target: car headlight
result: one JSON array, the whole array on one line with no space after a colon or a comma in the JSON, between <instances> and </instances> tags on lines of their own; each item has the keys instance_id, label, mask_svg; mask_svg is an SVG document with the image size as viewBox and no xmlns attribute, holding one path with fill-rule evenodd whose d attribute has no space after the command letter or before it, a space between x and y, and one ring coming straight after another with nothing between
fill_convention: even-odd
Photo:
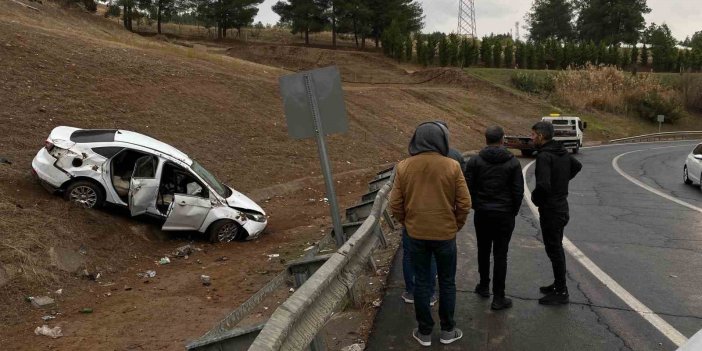
<instances>
[{"instance_id":1,"label":"car headlight","mask_svg":"<svg viewBox=\"0 0 702 351\"><path fill-rule=\"evenodd\" d=\"M262 214L253 212L244 212L245 215L247 219L252 220L258 222L265 222L267 217Z\"/></svg>"},{"instance_id":2,"label":"car headlight","mask_svg":"<svg viewBox=\"0 0 702 351\"><path fill-rule=\"evenodd\" d=\"M262 223L267 221L267 217L263 214L259 212L251 210L239 208L234 208L237 210L248 220L252 220L253 221Z\"/></svg>"}]
</instances>

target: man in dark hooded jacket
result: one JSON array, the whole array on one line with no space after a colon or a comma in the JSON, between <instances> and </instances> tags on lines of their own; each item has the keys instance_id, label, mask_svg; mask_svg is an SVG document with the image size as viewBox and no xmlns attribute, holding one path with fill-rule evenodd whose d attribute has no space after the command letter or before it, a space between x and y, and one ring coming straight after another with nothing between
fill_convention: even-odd
<instances>
[{"instance_id":1,"label":"man in dark hooded jacket","mask_svg":"<svg viewBox=\"0 0 702 351\"><path fill-rule=\"evenodd\" d=\"M480 283L475 287L475 292L486 298L490 296L489 290L490 276L490 255L492 250L494 258L493 299L491 307L494 311L512 307L512 300L505 297L505 285L508 247L515 225L515 217L518 213L522 202L524 189L520 163L510 152L503 147L504 141L504 130L498 126L493 126L486 129L485 136L487 146L481 150L479 154L468 161L465 175L469 188L475 211L474 218L477 239L478 253L478 269L480 276Z\"/></svg>"},{"instance_id":2,"label":"man in dark hooded jacket","mask_svg":"<svg viewBox=\"0 0 702 351\"><path fill-rule=\"evenodd\" d=\"M461 152L453 148L449 147L449 150L447 156L448 157L457 161L459 164L461 168L462 172L465 172L466 166L466 162ZM436 121L436 122L442 124L448 131L448 124L444 121Z\"/></svg>"},{"instance_id":3,"label":"man in dark hooded jacket","mask_svg":"<svg viewBox=\"0 0 702 351\"><path fill-rule=\"evenodd\" d=\"M546 252L551 261L554 277L554 284L540 287L540 292L546 295L538 301L544 305L557 305L569 303L569 296L566 284L566 267L565 256L562 244L564 229L569 220L569 209L567 200L569 182L582 170L582 165L558 142L552 139L554 134L553 124L546 122L538 122L532 128L532 139L538 149L535 172L536 184L532 196L532 201L539 209L540 225Z\"/></svg>"},{"instance_id":4,"label":"man in dark hooded jacket","mask_svg":"<svg viewBox=\"0 0 702 351\"><path fill-rule=\"evenodd\" d=\"M449 148L448 132L444 126L434 121L418 126L409 145L410 157L398 163L395 169L395 176L390 201L390 207L394 216L406 228L409 238L411 260L415 273L415 289L414 293L415 313L419 328L413 330L412 337L424 346L430 346L432 330L434 325L430 307L430 288L434 281L430 271L432 255L436 261L439 285L439 314L441 325L441 344L450 344L463 336L461 329L455 328L454 313L456 298L456 288L455 279L457 260L456 234L465 224L471 204L470 195L458 162L446 157Z\"/></svg>"}]
</instances>

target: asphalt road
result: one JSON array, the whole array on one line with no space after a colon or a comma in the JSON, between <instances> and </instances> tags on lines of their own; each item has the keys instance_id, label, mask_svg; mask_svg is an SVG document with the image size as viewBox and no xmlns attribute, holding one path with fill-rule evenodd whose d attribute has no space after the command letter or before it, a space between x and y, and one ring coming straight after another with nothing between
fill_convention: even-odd
<instances>
[{"instance_id":1,"label":"asphalt road","mask_svg":"<svg viewBox=\"0 0 702 351\"><path fill-rule=\"evenodd\" d=\"M647 307L675 332L689 338L702 328L702 212L694 210L702 208L702 190L682 184L682 164L695 142L673 142L608 146L583 149L577 157L585 166L570 186L571 219L565 234L583 254L634 298ZM399 296L404 289L399 251L389 279L389 286L369 340L368 350L408 350L431 349L456 350L674 350L678 347L668 336L671 332L653 325L575 258L568 253L568 284L571 295L571 305L548 307L538 305L538 286L553 281L550 264L543 249L537 221L528 206L524 204L517 219L517 224L510 247L507 293L515 302L511 310L494 312L489 309L490 299L483 299L471 292L478 280L474 229L471 219L458 235L459 257L457 280L458 293L456 315L457 326L464 331L464 339L450 345L441 345L438 340L438 315L432 347L420 347L409 334L416 324L412 305L403 303ZM620 170L646 186L686 203L687 207L638 186L615 170L612 160L627 152L616 161ZM533 189L533 166L526 172L529 188ZM531 160L523 159L523 166Z\"/></svg>"}]
</instances>

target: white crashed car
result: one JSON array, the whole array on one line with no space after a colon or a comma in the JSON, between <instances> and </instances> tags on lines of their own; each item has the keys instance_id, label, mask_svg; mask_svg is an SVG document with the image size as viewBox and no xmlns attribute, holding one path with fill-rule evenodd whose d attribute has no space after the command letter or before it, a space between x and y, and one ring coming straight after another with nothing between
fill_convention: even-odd
<instances>
[{"instance_id":1,"label":"white crashed car","mask_svg":"<svg viewBox=\"0 0 702 351\"><path fill-rule=\"evenodd\" d=\"M233 240L254 239L262 233L267 224L267 216L260 206L246 196L223 184L202 166L174 147L139 133L122 130L81 129L61 126L54 129L32 162L33 172L49 191L63 193L66 199L86 208L100 207L106 202L129 208L132 216L145 214L165 219L162 230L179 231L192 230L207 234L212 242L225 242Z\"/></svg>"},{"instance_id":2,"label":"white crashed car","mask_svg":"<svg viewBox=\"0 0 702 351\"><path fill-rule=\"evenodd\" d=\"M700 143L692 150L686 159L683 171L683 179L685 184L691 184L702 185L702 143Z\"/></svg>"}]
</instances>

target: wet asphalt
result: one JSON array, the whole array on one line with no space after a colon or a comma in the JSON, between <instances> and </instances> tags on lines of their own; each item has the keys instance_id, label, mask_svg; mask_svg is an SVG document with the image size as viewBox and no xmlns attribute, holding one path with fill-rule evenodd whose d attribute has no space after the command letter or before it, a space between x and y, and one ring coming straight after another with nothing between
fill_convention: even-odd
<instances>
[{"instance_id":1,"label":"wet asphalt","mask_svg":"<svg viewBox=\"0 0 702 351\"><path fill-rule=\"evenodd\" d=\"M618 164L622 170L645 184L702 209L702 190L682 183L682 165L696 142L678 142L620 145L581 149L577 157L583 164L583 170L570 185L570 221L564 233L587 257L637 299L686 337L690 337L702 328L702 213L680 205L637 186L619 174L612 166L612 159L624 153L635 151L620 158ZM464 338L450 345L439 344L438 308L434 307L436 324L431 347L422 347L409 335L416 326L413 306L402 301L399 297L403 290L401 250L396 255L383 303L376 318L366 350L676 350L676 345L637 312L633 310L570 255L567 254L569 288L571 303L565 306L540 306L538 286L552 283L551 266L543 248L537 222L525 202L520 211L510 246L506 294L515 301L512 309L497 312L489 310L491 299L483 299L472 292L478 280L476 246L472 217L458 235L457 305L455 315L457 326L464 331ZM533 166L527 171L527 182L533 190ZM523 166L531 159L521 159Z\"/></svg>"}]
</instances>

